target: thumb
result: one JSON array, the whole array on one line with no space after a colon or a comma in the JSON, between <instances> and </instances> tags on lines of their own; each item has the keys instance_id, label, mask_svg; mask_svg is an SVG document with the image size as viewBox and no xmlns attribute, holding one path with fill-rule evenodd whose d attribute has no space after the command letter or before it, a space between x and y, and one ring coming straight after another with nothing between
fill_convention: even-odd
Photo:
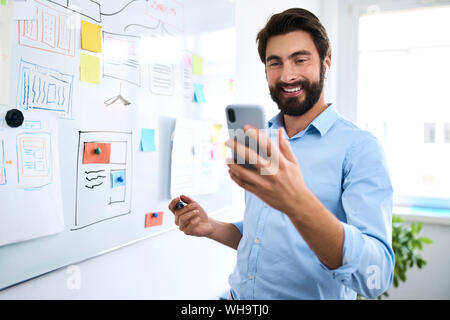
<instances>
[{"instance_id":1,"label":"thumb","mask_svg":"<svg viewBox=\"0 0 450 320\"><path fill-rule=\"evenodd\" d=\"M185 203L187 204L191 203L195 203L195 201L189 197L185 195L180 195L180 199Z\"/></svg>"},{"instance_id":2,"label":"thumb","mask_svg":"<svg viewBox=\"0 0 450 320\"><path fill-rule=\"evenodd\" d=\"M291 149L289 143L286 139L283 134L284 130L283 128L279 128L278 131L278 141L279 149L280 151L287 160L291 162L297 162L296 158Z\"/></svg>"}]
</instances>

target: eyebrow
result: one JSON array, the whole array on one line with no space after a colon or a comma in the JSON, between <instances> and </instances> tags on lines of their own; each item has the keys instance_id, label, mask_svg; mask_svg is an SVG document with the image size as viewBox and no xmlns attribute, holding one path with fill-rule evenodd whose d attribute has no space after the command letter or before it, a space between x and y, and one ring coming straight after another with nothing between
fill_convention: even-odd
<instances>
[{"instance_id":1,"label":"eyebrow","mask_svg":"<svg viewBox=\"0 0 450 320\"><path fill-rule=\"evenodd\" d=\"M293 59L301 55L305 55L310 56L313 54L309 51L305 50L299 50L289 55L288 59L292 60ZM272 60L281 60L281 57L280 57L276 55L272 55L266 58L266 62L268 62Z\"/></svg>"}]
</instances>

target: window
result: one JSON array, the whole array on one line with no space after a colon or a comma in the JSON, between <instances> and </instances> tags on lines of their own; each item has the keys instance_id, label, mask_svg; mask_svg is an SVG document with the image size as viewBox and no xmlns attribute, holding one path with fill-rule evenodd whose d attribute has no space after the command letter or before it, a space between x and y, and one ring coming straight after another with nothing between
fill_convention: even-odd
<instances>
[{"instance_id":1,"label":"window","mask_svg":"<svg viewBox=\"0 0 450 320\"><path fill-rule=\"evenodd\" d=\"M359 59L358 82L358 125L372 132L384 145L394 187L395 201L396 205L413 205L450 208L450 32L450 6L385 12L361 16L359 20Z\"/></svg>"}]
</instances>

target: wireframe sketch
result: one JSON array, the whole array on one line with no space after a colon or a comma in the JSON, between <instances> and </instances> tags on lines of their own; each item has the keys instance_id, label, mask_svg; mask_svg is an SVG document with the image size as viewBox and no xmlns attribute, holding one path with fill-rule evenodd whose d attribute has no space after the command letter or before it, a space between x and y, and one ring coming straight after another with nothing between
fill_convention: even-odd
<instances>
[{"instance_id":1,"label":"wireframe sketch","mask_svg":"<svg viewBox=\"0 0 450 320\"><path fill-rule=\"evenodd\" d=\"M132 135L130 132L79 132L79 142L77 176L77 180L76 209L74 223L72 230L81 229L114 218L129 214L131 213L131 171L132 161L131 157Z\"/></svg>"},{"instance_id":2,"label":"wireframe sketch","mask_svg":"<svg viewBox=\"0 0 450 320\"><path fill-rule=\"evenodd\" d=\"M103 32L103 46L104 52L103 75L106 76L126 81L139 86L141 82L141 67L139 53L139 43L140 37Z\"/></svg>"},{"instance_id":3,"label":"wireframe sketch","mask_svg":"<svg viewBox=\"0 0 450 320\"><path fill-rule=\"evenodd\" d=\"M52 183L52 149L51 134L47 132L25 132L17 136L17 159L18 163L17 167L18 173L18 184L20 188L28 189L39 188Z\"/></svg>"},{"instance_id":4,"label":"wireframe sketch","mask_svg":"<svg viewBox=\"0 0 450 320\"><path fill-rule=\"evenodd\" d=\"M19 67L19 72L17 94L17 106L26 109L36 109L60 112L67 116L71 114L72 94L74 76L62 73L56 70L25 61L21 59Z\"/></svg>"},{"instance_id":5,"label":"wireframe sketch","mask_svg":"<svg viewBox=\"0 0 450 320\"><path fill-rule=\"evenodd\" d=\"M30 2L36 7L36 15L34 20L22 20L18 21L18 43L20 45L73 57L75 56L75 32L76 32L74 16L65 12L56 10L40 1L34 0Z\"/></svg>"}]
</instances>

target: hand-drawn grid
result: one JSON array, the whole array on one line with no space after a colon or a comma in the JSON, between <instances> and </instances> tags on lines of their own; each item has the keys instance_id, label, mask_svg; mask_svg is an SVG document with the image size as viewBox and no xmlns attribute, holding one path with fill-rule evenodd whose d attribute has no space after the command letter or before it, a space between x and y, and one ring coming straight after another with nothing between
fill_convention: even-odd
<instances>
[{"instance_id":1,"label":"hand-drawn grid","mask_svg":"<svg viewBox=\"0 0 450 320\"><path fill-rule=\"evenodd\" d=\"M49 133L41 132L43 133L25 133L17 135L17 155L18 183L23 188L38 188L50 184L52 181L52 170L51 147L51 138Z\"/></svg>"},{"instance_id":2,"label":"hand-drawn grid","mask_svg":"<svg viewBox=\"0 0 450 320\"><path fill-rule=\"evenodd\" d=\"M73 16L56 10L36 0L31 1L36 8L36 15L34 20L22 20L18 21L18 44L24 46L73 57L75 56L75 34L76 30Z\"/></svg>"},{"instance_id":3,"label":"hand-drawn grid","mask_svg":"<svg viewBox=\"0 0 450 320\"><path fill-rule=\"evenodd\" d=\"M72 94L74 76L62 73L56 70L25 61L21 59L20 61L17 91L17 106L26 109L35 109L60 112L67 116L71 116Z\"/></svg>"}]
</instances>

